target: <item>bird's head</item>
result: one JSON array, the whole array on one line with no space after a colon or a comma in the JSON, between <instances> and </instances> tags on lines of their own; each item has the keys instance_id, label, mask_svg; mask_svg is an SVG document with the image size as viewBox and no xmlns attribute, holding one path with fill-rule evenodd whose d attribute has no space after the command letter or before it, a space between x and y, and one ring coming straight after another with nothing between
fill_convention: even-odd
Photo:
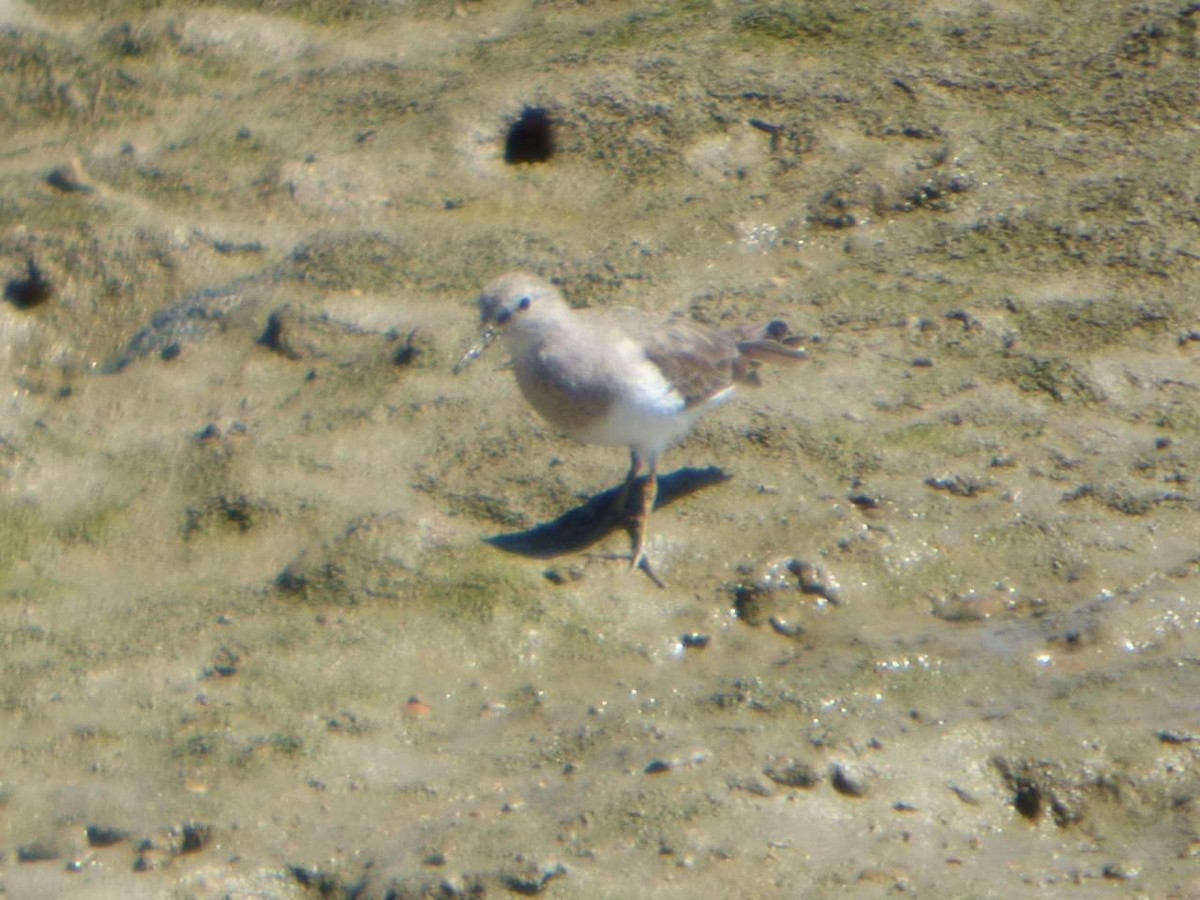
<instances>
[{"instance_id":1,"label":"bird's head","mask_svg":"<svg viewBox=\"0 0 1200 900\"><path fill-rule=\"evenodd\" d=\"M481 342L469 350L455 368L456 374L481 354L499 336L504 336L512 349L535 338L540 331L567 312L569 308L556 288L548 282L533 273L515 271L500 276L487 285L477 299L482 329Z\"/></svg>"}]
</instances>

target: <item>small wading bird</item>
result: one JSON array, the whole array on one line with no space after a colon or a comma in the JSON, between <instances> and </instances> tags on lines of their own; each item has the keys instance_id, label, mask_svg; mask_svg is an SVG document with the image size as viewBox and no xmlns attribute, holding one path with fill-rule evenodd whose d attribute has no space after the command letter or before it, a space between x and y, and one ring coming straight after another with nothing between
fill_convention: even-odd
<instances>
[{"instance_id":1,"label":"small wading bird","mask_svg":"<svg viewBox=\"0 0 1200 900\"><path fill-rule=\"evenodd\" d=\"M530 272L510 272L492 281L477 298L483 329L481 341L460 360L454 371L458 374L498 336L503 338L512 360L516 378L524 397L546 421L569 436L584 443L629 447L632 462L613 508L623 514L632 485L644 465L648 472L637 517L631 568L641 568L657 585L662 586L645 556L647 525L657 496L658 458L667 447L684 436L703 412L731 397L736 382L757 383L756 367L763 362L798 366L808 355L790 345L787 324L776 320L764 327L724 331L678 317L656 318L631 308L573 310L554 286Z\"/></svg>"}]
</instances>

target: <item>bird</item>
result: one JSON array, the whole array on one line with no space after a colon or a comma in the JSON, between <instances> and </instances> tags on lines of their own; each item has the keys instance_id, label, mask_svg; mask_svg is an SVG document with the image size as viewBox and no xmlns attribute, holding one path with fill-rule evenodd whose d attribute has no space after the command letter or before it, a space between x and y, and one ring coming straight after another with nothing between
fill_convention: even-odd
<instances>
[{"instance_id":1,"label":"bird","mask_svg":"<svg viewBox=\"0 0 1200 900\"><path fill-rule=\"evenodd\" d=\"M776 319L765 326L723 330L677 315L662 319L632 308L575 309L552 283L531 272L511 271L492 280L477 298L482 329L481 340L464 355L453 371L461 372L498 337L508 349L519 390L537 413L553 427L581 443L629 448L630 466L612 509L624 514L632 486L644 467L647 475L635 524L630 570L642 569L659 587L663 585L645 555L648 524L657 497L659 460L665 450L685 436L703 413L729 400L738 382L757 384L759 363L798 365L808 359L805 351L794 346L787 324Z\"/></svg>"}]
</instances>

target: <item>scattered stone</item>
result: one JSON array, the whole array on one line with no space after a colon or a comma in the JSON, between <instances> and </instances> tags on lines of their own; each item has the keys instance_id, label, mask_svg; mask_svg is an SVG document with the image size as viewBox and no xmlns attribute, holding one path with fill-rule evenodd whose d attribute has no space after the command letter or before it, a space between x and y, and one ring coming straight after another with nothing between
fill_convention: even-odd
<instances>
[{"instance_id":1,"label":"scattered stone","mask_svg":"<svg viewBox=\"0 0 1200 900\"><path fill-rule=\"evenodd\" d=\"M974 622L983 621L989 618L995 606L994 598L978 596L973 590L962 594L955 592L945 595L933 595L929 597L931 604L931 611L934 616L948 622Z\"/></svg>"},{"instance_id":2,"label":"scattered stone","mask_svg":"<svg viewBox=\"0 0 1200 900\"><path fill-rule=\"evenodd\" d=\"M343 886L335 876L315 868L299 865L291 865L286 868L288 872L302 887L314 888L320 897L351 896L343 893Z\"/></svg>"},{"instance_id":3,"label":"scattered stone","mask_svg":"<svg viewBox=\"0 0 1200 900\"><path fill-rule=\"evenodd\" d=\"M53 295L53 288L32 256L26 259L26 273L24 278L15 278L8 281L5 288L5 298L17 308L23 310L32 309L48 301Z\"/></svg>"},{"instance_id":4,"label":"scattered stone","mask_svg":"<svg viewBox=\"0 0 1200 900\"><path fill-rule=\"evenodd\" d=\"M57 860L60 856L58 849L50 843L42 841L35 841L28 844L17 846L17 859L19 863L33 863Z\"/></svg>"},{"instance_id":5,"label":"scattered stone","mask_svg":"<svg viewBox=\"0 0 1200 900\"><path fill-rule=\"evenodd\" d=\"M770 797L776 794L775 789L758 777L748 777L730 776L726 785L732 790L741 790L759 797Z\"/></svg>"},{"instance_id":6,"label":"scattered stone","mask_svg":"<svg viewBox=\"0 0 1200 900\"><path fill-rule=\"evenodd\" d=\"M943 477L932 477L925 479L924 484L936 490L945 491L955 496L966 498L973 498L990 490L993 486L989 481L969 476L954 475Z\"/></svg>"},{"instance_id":7,"label":"scattered stone","mask_svg":"<svg viewBox=\"0 0 1200 900\"><path fill-rule=\"evenodd\" d=\"M881 508L884 499L879 495L860 492L848 494L847 499L855 506L861 509L870 510L875 510Z\"/></svg>"},{"instance_id":8,"label":"scattered stone","mask_svg":"<svg viewBox=\"0 0 1200 900\"><path fill-rule=\"evenodd\" d=\"M407 717L414 718L427 718L432 714L432 710L431 706L421 701L417 697L413 696L408 699L404 708L404 712Z\"/></svg>"},{"instance_id":9,"label":"scattered stone","mask_svg":"<svg viewBox=\"0 0 1200 900\"><path fill-rule=\"evenodd\" d=\"M963 310L953 310L945 314L945 319L952 321L957 321L961 323L964 330L971 331L982 331L984 326L976 317L967 311Z\"/></svg>"},{"instance_id":10,"label":"scattered stone","mask_svg":"<svg viewBox=\"0 0 1200 900\"><path fill-rule=\"evenodd\" d=\"M185 854L198 852L208 844L211 838L211 829L210 825L194 822L188 822L171 831L171 835L178 840L178 853Z\"/></svg>"},{"instance_id":11,"label":"scattered stone","mask_svg":"<svg viewBox=\"0 0 1200 900\"><path fill-rule=\"evenodd\" d=\"M267 324L256 342L261 346L281 354L290 359L299 358L299 354L287 346L284 340L285 327L288 319L291 314L290 306L284 306L271 312L268 317Z\"/></svg>"},{"instance_id":12,"label":"scattered stone","mask_svg":"<svg viewBox=\"0 0 1200 900\"><path fill-rule=\"evenodd\" d=\"M776 763L767 765L763 770L763 774L772 781L786 787L808 789L814 787L820 782L821 776L815 768L805 761L789 758Z\"/></svg>"},{"instance_id":13,"label":"scattered stone","mask_svg":"<svg viewBox=\"0 0 1200 900\"><path fill-rule=\"evenodd\" d=\"M1166 729L1162 729L1157 732L1157 736L1161 742L1171 744L1180 744L1194 742L1200 742L1200 735Z\"/></svg>"},{"instance_id":14,"label":"scattered stone","mask_svg":"<svg viewBox=\"0 0 1200 900\"><path fill-rule=\"evenodd\" d=\"M98 825L89 825L85 828L88 845L94 848L100 848L109 847L127 840L129 836L128 832L121 829Z\"/></svg>"},{"instance_id":15,"label":"scattered stone","mask_svg":"<svg viewBox=\"0 0 1200 900\"><path fill-rule=\"evenodd\" d=\"M955 795L961 801L970 806L980 806L980 801L973 794L966 789L952 783L946 785Z\"/></svg>"},{"instance_id":16,"label":"scattered stone","mask_svg":"<svg viewBox=\"0 0 1200 900\"><path fill-rule=\"evenodd\" d=\"M1131 880L1137 878L1140 873L1140 869L1137 865L1124 862L1110 862L1103 867L1102 872L1104 878L1111 880L1122 881Z\"/></svg>"},{"instance_id":17,"label":"scattered stone","mask_svg":"<svg viewBox=\"0 0 1200 900\"><path fill-rule=\"evenodd\" d=\"M834 789L843 795L857 798L865 796L868 792L867 773L863 767L852 763L833 763L830 768L831 783Z\"/></svg>"},{"instance_id":18,"label":"scattered stone","mask_svg":"<svg viewBox=\"0 0 1200 900\"><path fill-rule=\"evenodd\" d=\"M1067 827L1085 819L1089 796L1094 794L1107 800L1112 800L1118 787L1116 780L1088 767L1082 767L1077 771L1071 771L1062 764L1051 760L1029 760L1017 758L996 757L992 761L1011 793L1011 803L1018 813L1030 821L1036 821L1047 811L1057 826Z\"/></svg>"},{"instance_id":19,"label":"scattered stone","mask_svg":"<svg viewBox=\"0 0 1200 900\"><path fill-rule=\"evenodd\" d=\"M805 634L805 630L803 626L795 623L790 623L775 615L771 615L768 619L771 628L777 633L785 637L792 638L796 638Z\"/></svg>"},{"instance_id":20,"label":"scattered stone","mask_svg":"<svg viewBox=\"0 0 1200 900\"><path fill-rule=\"evenodd\" d=\"M683 647L689 649L703 649L707 647L711 641L711 635L693 632L681 636L680 640Z\"/></svg>"},{"instance_id":21,"label":"scattered stone","mask_svg":"<svg viewBox=\"0 0 1200 900\"><path fill-rule=\"evenodd\" d=\"M242 254L263 254L267 248L261 241L235 242L221 240L212 240L211 245L215 251L223 255Z\"/></svg>"},{"instance_id":22,"label":"scattered stone","mask_svg":"<svg viewBox=\"0 0 1200 900\"><path fill-rule=\"evenodd\" d=\"M797 594L815 596L832 605L839 605L841 601L840 588L834 579L816 566L796 558L788 558L768 565L760 577L750 577L753 568L745 568L746 577L732 588L734 599L734 611L738 618L753 626L769 624L779 633L792 638L804 633L802 626L795 622L796 617L811 611L811 604L805 603Z\"/></svg>"},{"instance_id":23,"label":"scattered stone","mask_svg":"<svg viewBox=\"0 0 1200 900\"><path fill-rule=\"evenodd\" d=\"M644 770L644 774L651 775L657 775L666 773L671 771L672 767L669 762L662 760L655 760L647 764Z\"/></svg>"},{"instance_id":24,"label":"scattered stone","mask_svg":"<svg viewBox=\"0 0 1200 900\"><path fill-rule=\"evenodd\" d=\"M421 347L416 340L420 330L414 327L407 334L402 344L392 354L392 363L400 368L412 365L421 353ZM391 330L387 335L388 340L394 341L399 339L399 333Z\"/></svg>"},{"instance_id":25,"label":"scattered stone","mask_svg":"<svg viewBox=\"0 0 1200 900\"><path fill-rule=\"evenodd\" d=\"M787 562L787 568L797 579L799 589L806 594L820 597L833 605L840 605L841 601L840 588L836 580L817 565L793 558Z\"/></svg>"},{"instance_id":26,"label":"scattered stone","mask_svg":"<svg viewBox=\"0 0 1200 900\"><path fill-rule=\"evenodd\" d=\"M499 877L505 887L516 893L527 896L532 896L542 893L550 882L567 874L567 869L563 865L559 864L531 875L525 874L504 874Z\"/></svg>"},{"instance_id":27,"label":"scattered stone","mask_svg":"<svg viewBox=\"0 0 1200 900\"><path fill-rule=\"evenodd\" d=\"M79 157L74 157L68 162L53 169L46 177L47 183L63 192L90 193L95 191L95 186L89 182L87 174Z\"/></svg>"},{"instance_id":28,"label":"scattered stone","mask_svg":"<svg viewBox=\"0 0 1200 900\"><path fill-rule=\"evenodd\" d=\"M222 494L208 499L204 506L188 507L185 511L183 534L186 539L191 540L214 529L244 533L253 529L260 520L277 515L279 511L268 502L242 495L229 496Z\"/></svg>"},{"instance_id":29,"label":"scattered stone","mask_svg":"<svg viewBox=\"0 0 1200 900\"><path fill-rule=\"evenodd\" d=\"M210 665L204 669L202 674L204 678L220 677L225 678L235 676L239 670L241 658L245 648L240 645L233 646L223 645L216 652Z\"/></svg>"}]
</instances>

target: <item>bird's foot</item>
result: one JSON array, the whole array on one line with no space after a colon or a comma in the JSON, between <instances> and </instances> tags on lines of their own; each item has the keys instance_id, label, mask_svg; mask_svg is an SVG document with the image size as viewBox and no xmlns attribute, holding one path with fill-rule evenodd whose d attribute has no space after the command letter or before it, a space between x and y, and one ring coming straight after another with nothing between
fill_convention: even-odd
<instances>
[{"instance_id":1,"label":"bird's foot","mask_svg":"<svg viewBox=\"0 0 1200 900\"><path fill-rule=\"evenodd\" d=\"M643 550L639 550L633 556L629 570L631 573L639 569L646 574L649 579L660 589L665 589L666 585L654 571L650 563Z\"/></svg>"}]
</instances>

